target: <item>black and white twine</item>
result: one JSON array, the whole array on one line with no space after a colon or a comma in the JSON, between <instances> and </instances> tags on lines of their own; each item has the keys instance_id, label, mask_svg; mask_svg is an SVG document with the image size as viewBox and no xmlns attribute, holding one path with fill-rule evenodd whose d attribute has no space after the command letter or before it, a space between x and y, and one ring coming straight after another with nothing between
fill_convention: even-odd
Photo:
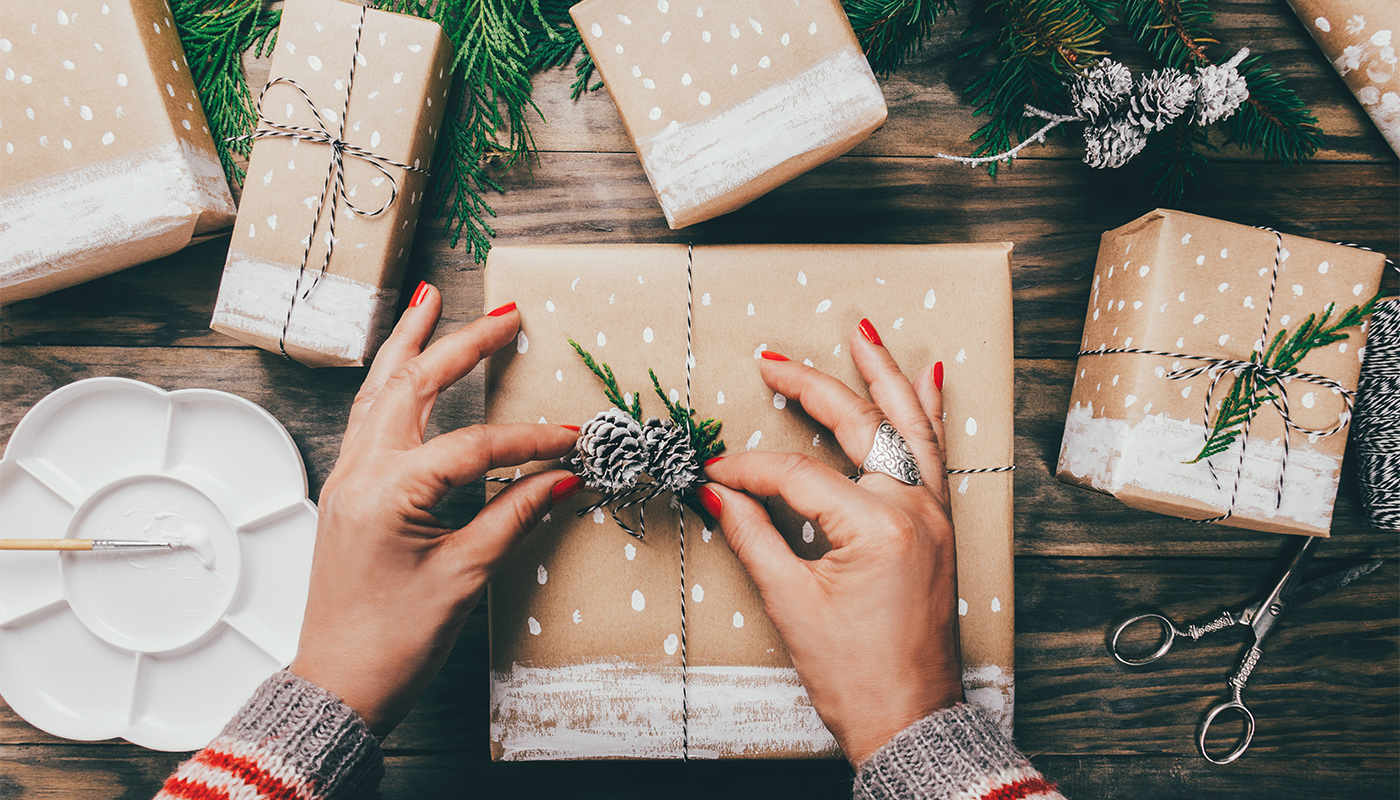
<instances>
[{"instance_id":1,"label":"black and white twine","mask_svg":"<svg viewBox=\"0 0 1400 800\"><path fill-rule=\"evenodd\" d=\"M296 302L308 298L328 268L335 244L336 210L343 203L352 215L376 217L388 210L398 197L400 190L397 180L388 168L427 174L426 170L398 162L344 140L348 110L357 64L361 60L360 45L368 6L362 6L359 23L355 26L356 34L337 130L333 135L325 125L315 103L305 89L296 80L284 76L272 79L265 85L257 105L258 128L254 133L230 138L231 141L267 138L282 138L326 144L331 147L331 159L300 262L296 280L278 342L278 349L284 357L290 358L285 346ZM345 156L361 159L377 169L390 183L389 197L377 210L365 210L355 205L345 190ZM263 113L263 104L271 87L282 83L297 90L310 110L316 127L297 126L275 122ZM320 269L315 272L309 286L302 288L314 239L322 217L328 213L325 254Z\"/></svg>"},{"instance_id":2,"label":"black and white twine","mask_svg":"<svg viewBox=\"0 0 1400 800\"><path fill-rule=\"evenodd\" d=\"M1400 530L1400 299L1378 304L1371 318L1364 363L1359 384L1357 410L1353 434L1356 446L1358 469L1363 501L1373 526L1385 530Z\"/></svg>"}]
</instances>

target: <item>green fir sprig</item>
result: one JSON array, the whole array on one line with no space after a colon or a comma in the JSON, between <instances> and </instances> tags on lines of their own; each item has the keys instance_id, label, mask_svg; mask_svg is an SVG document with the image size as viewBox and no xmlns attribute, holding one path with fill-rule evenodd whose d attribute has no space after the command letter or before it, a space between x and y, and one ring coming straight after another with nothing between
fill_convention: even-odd
<instances>
[{"instance_id":1,"label":"green fir sprig","mask_svg":"<svg viewBox=\"0 0 1400 800\"><path fill-rule=\"evenodd\" d=\"M246 159L252 147L252 139L234 139L251 132L256 122L256 104L243 70L242 56L249 51L257 58L269 54L274 48L281 11L270 8L266 0L171 0L170 7L209 126L220 162L230 183L241 183L246 174L238 159Z\"/></svg>"},{"instance_id":2,"label":"green fir sprig","mask_svg":"<svg viewBox=\"0 0 1400 800\"><path fill-rule=\"evenodd\" d=\"M585 364L600 380L604 385L605 396L614 406L626 412L636 420L641 421L641 408L639 393L629 393L633 399L632 403L627 403L609 364L597 362L591 354L574 340L570 338L568 342L579 355Z\"/></svg>"},{"instance_id":3,"label":"green fir sprig","mask_svg":"<svg viewBox=\"0 0 1400 800\"><path fill-rule=\"evenodd\" d=\"M1333 323L1328 324L1336 305L1330 302L1321 315L1310 314L1290 337L1286 329L1279 331L1264 352L1254 351L1250 360L1280 372L1293 372L1308 353L1349 338L1346 330L1360 325L1363 319L1372 312L1380 298L1379 294L1364 305L1352 307ZM1246 425L1264 404L1279 398L1275 391L1284 391L1277 377L1263 377L1259 372L1249 369L1237 374L1228 393L1217 410L1210 434L1200 453L1188 463L1197 463L1227 450L1242 435Z\"/></svg>"},{"instance_id":4,"label":"green fir sprig","mask_svg":"<svg viewBox=\"0 0 1400 800\"><path fill-rule=\"evenodd\" d=\"M889 75L908 59L928 38L940 14L956 11L955 0L844 0L845 10L861 47L865 51L873 69L880 75Z\"/></svg>"},{"instance_id":5,"label":"green fir sprig","mask_svg":"<svg viewBox=\"0 0 1400 800\"><path fill-rule=\"evenodd\" d=\"M695 409L684 406L677 402L673 402L662 388L654 370L648 370L655 391L667 408L672 421L687 430L692 446L696 451L698 463L703 464L711 458L721 453L725 448L724 442L718 437L723 424L716 418L708 418L697 422L695 418L697 413Z\"/></svg>"}]
</instances>

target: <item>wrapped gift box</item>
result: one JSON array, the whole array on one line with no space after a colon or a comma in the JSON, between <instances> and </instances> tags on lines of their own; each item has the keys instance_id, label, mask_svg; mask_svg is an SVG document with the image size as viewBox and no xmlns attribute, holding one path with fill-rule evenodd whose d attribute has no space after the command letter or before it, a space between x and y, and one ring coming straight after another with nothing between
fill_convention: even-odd
<instances>
[{"instance_id":1,"label":"wrapped gift box","mask_svg":"<svg viewBox=\"0 0 1400 800\"><path fill-rule=\"evenodd\" d=\"M1400 155L1400 70L1396 50L1400 43L1400 5L1394 0L1288 0L1291 6L1396 153Z\"/></svg>"},{"instance_id":2,"label":"wrapped gift box","mask_svg":"<svg viewBox=\"0 0 1400 800\"><path fill-rule=\"evenodd\" d=\"M324 142L265 134L255 141L212 325L214 329L313 366L360 366L370 359L391 326L424 192L426 173L384 165L382 172L370 159L347 150L344 158L343 197L332 181L332 147ZM372 155L424 170L431 161L451 81L452 45L436 22L333 0L299 0L284 9L261 111L275 125L323 131ZM333 238L330 206L336 206ZM263 121L259 131L275 130Z\"/></svg>"},{"instance_id":3,"label":"wrapped gift box","mask_svg":"<svg viewBox=\"0 0 1400 800\"><path fill-rule=\"evenodd\" d=\"M1158 210L1103 235L1058 469L1060 480L1109 493L1133 507L1195 519L1210 519L1229 513L1223 524L1256 530L1328 536L1350 414L1345 398L1329 381L1354 392L1364 354L1365 324L1349 330L1345 339L1307 353L1296 369L1325 379L1320 382L1293 376L1281 381L1294 430L1288 431L1277 407L1266 401L1252 417L1248 433L1218 455L1196 462L1235 378L1224 359L1246 361L1282 330L1295 333L1308 317L1335 303L1332 322L1354 306L1364 306L1377 292L1385 258L1377 253L1293 236L1175 211ZM1113 349L1146 350L1150 353L1101 353ZM1308 434L1337 428L1332 435Z\"/></svg>"},{"instance_id":4,"label":"wrapped gift box","mask_svg":"<svg viewBox=\"0 0 1400 800\"><path fill-rule=\"evenodd\" d=\"M11 2L0 4L0 69L6 77L0 110L0 304L35 297L176 252L198 237L227 228L233 220L234 206L178 36L165 3L152 0L105 3L79 0L63 4Z\"/></svg>"},{"instance_id":5,"label":"wrapped gift box","mask_svg":"<svg viewBox=\"0 0 1400 800\"><path fill-rule=\"evenodd\" d=\"M517 346L491 357L487 377L488 422L539 421L580 424L607 406L602 386L566 341L572 337L613 368L623 391L643 391L644 413L663 413L646 374L650 366L673 397L684 403L688 302L693 304L692 404L701 416L721 417L729 453L758 450L805 452L849 474L855 470L829 434L798 407L765 387L754 362L765 347L809 363L865 392L848 352L850 330L868 316L908 374L938 360L944 361L949 466L962 469L1011 467L1013 362L1009 244L912 246L700 246L664 245L493 248L486 269L486 305L516 301L524 316ZM679 519L685 513L689 757L699 758L798 758L836 755L836 745L812 708L754 586L719 534L663 496L647 510L645 540L637 541L619 529L605 512L576 516L599 497L587 491L553 511L498 572L490 588L493 757L498 759L677 758L682 755L681 609ZM1012 478L1004 472L950 475L958 557L962 647L967 695L1010 727L1013 695ZM768 505L777 525L799 556L816 559L828 549L823 532L775 499Z\"/></svg>"},{"instance_id":6,"label":"wrapped gift box","mask_svg":"<svg viewBox=\"0 0 1400 800\"><path fill-rule=\"evenodd\" d=\"M787 181L851 149L883 124L887 113L882 94L838 0L814 0L800 4L719 0L715 2L586 0L570 9L574 20L633 141L671 228L684 227L737 209Z\"/></svg>"}]
</instances>

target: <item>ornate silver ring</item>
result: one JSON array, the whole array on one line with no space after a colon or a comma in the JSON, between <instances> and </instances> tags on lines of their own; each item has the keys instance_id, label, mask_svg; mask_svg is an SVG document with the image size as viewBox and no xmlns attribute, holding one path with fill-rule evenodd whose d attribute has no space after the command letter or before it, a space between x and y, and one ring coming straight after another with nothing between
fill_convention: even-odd
<instances>
[{"instance_id":1,"label":"ornate silver ring","mask_svg":"<svg viewBox=\"0 0 1400 800\"><path fill-rule=\"evenodd\" d=\"M921 473L915 458L905 440L888 421L883 421L877 429L871 449L861 464L859 470L862 475L872 472L883 473L905 484L914 486L923 485Z\"/></svg>"}]
</instances>

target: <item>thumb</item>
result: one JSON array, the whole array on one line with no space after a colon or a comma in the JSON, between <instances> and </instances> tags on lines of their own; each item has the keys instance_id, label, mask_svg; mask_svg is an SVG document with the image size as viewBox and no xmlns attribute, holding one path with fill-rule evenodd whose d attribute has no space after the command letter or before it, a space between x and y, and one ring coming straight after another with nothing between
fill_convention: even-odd
<instances>
[{"instance_id":1,"label":"thumb","mask_svg":"<svg viewBox=\"0 0 1400 800\"><path fill-rule=\"evenodd\" d=\"M473 521L460 530L449 535L450 544L460 572L479 574L482 581L488 580L517 541L525 537L556 504L573 495L582 487L582 480L567 471L555 469L532 474L518 479L489 501Z\"/></svg>"},{"instance_id":2,"label":"thumb","mask_svg":"<svg viewBox=\"0 0 1400 800\"><path fill-rule=\"evenodd\" d=\"M808 571L807 563L797 556L773 525L767 511L751 496L710 481L699 488L697 494L702 504L718 521L729 547L753 580L770 609L775 605L784 605L792 601Z\"/></svg>"}]
</instances>

